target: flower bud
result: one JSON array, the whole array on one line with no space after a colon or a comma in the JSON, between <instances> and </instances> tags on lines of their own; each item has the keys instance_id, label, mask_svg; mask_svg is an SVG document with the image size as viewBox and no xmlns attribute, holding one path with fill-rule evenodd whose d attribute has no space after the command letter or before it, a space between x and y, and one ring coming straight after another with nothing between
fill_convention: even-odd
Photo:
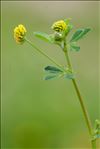
<instances>
[{"instance_id":1,"label":"flower bud","mask_svg":"<svg viewBox=\"0 0 100 149\"><path fill-rule=\"evenodd\" d=\"M57 32L56 33L55 31L54 36L55 41L62 41L63 37L61 33Z\"/></svg>"}]
</instances>

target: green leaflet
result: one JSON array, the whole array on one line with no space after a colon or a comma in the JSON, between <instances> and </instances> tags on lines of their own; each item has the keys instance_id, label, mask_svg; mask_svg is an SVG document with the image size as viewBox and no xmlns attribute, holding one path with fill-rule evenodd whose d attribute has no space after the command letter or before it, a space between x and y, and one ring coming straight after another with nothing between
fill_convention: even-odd
<instances>
[{"instance_id":1,"label":"green leaflet","mask_svg":"<svg viewBox=\"0 0 100 149\"><path fill-rule=\"evenodd\" d=\"M92 138L92 140L96 140L96 139L100 138L100 120L96 119L95 122L93 133L91 140Z\"/></svg>"},{"instance_id":2,"label":"green leaflet","mask_svg":"<svg viewBox=\"0 0 100 149\"><path fill-rule=\"evenodd\" d=\"M47 34L48 33L40 32L34 32L34 35L39 38L47 42L52 43L53 43L53 39L52 36Z\"/></svg>"},{"instance_id":3,"label":"green leaflet","mask_svg":"<svg viewBox=\"0 0 100 149\"><path fill-rule=\"evenodd\" d=\"M67 36L69 32L73 29L73 26L70 22L67 26L67 28L64 32L65 35Z\"/></svg>"},{"instance_id":4,"label":"green leaflet","mask_svg":"<svg viewBox=\"0 0 100 149\"><path fill-rule=\"evenodd\" d=\"M74 74L70 73L66 73L68 74L65 74L65 78L70 79L74 79L75 78Z\"/></svg>"},{"instance_id":5,"label":"green leaflet","mask_svg":"<svg viewBox=\"0 0 100 149\"><path fill-rule=\"evenodd\" d=\"M80 39L91 30L90 28L87 28L83 29L79 29L73 34L71 39L70 42L75 42L79 40Z\"/></svg>"},{"instance_id":6,"label":"green leaflet","mask_svg":"<svg viewBox=\"0 0 100 149\"><path fill-rule=\"evenodd\" d=\"M46 71L52 73L62 73L63 71L56 67L52 66L47 66L43 69Z\"/></svg>"},{"instance_id":7,"label":"green leaflet","mask_svg":"<svg viewBox=\"0 0 100 149\"><path fill-rule=\"evenodd\" d=\"M95 140L100 138L100 134L95 134L97 135L92 136L92 140Z\"/></svg>"},{"instance_id":8,"label":"green leaflet","mask_svg":"<svg viewBox=\"0 0 100 149\"><path fill-rule=\"evenodd\" d=\"M68 23L69 25L71 18L66 18L68 19L64 19L64 21L67 25Z\"/></svg>"},{"instance_id":9,"label":"green leaflet","mask_svg":"<svg viewBox=\"0 0 100 149\"><path fill-rule=\"evenodd\" d=\"M70 42L70 50L73 51L79 51L80 49L80 47L76 45L76 42L72 42L71 44Z\"/></svg>"},{"instance_id":10,"label":"green leaflet","mask_svg":"<svg viewBox=\"0 0 100 149\"><path fill-rule=\"evenodd\" d=\"M57 75L48 75L44 77L44 80L49 80L54 79L58 77Z\"/></svg>"},{"instance_id":11,"label":"green leaflet","mask_svg":"<svg viewBox=\"0 0 100 149\"><path fill-rule=\"evenodd\" d=\"M100 138L100 134L98 134L97 133L96 138Z\"/></svg>"},{"instance_id":12,"label":"green leaflet","mask_svg":"<svg viewBox=\"0 0 100 149\"><path fill-rule=\"evenodd\" d=\"M74 51L79 51L80 49L80 47L78 46L71 46L71 50Z\"/></svg>"},{"instance_id":13,"label":"green leaflet","mask_svg":"<svg viewBox=\"0 0 100 149\"><path fill-rule=\"evenodd\" d=\"M62 75L60 74L63 74L63 71L58 68L54 66L47 66L43 69L47 72L48 72L47 76L44 77L44 80L49 80L53 79L58 78Z\"/></svg>"}]
</instances>

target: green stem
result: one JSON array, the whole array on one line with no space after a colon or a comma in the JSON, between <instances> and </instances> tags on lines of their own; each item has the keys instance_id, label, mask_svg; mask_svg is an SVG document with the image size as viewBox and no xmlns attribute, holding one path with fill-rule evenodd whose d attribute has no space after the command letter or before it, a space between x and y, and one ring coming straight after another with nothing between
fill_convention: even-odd
<instances>
[{"instance_id":1,"label":"green stem","mask_svg":"<svg viewBox=\"0 0 100 149\"><path fill-rule=\"evenodd\" d=\"M80 92L77 84L75 79L72 79L73 84L75 89L80 102L83 112L85 119L89 132L90 136L92 133L92 128L90 120L86 109L83 101L82 96Z\"/></svg>"},{"instance_id":2,"label":"green stem","mask_svg":"<svg viewBox=\"0 0 100 149\"><path fill-rule=\"evenodd\" d=\"M25 39L27 42L29 44L40 53L47 58L53 63L57 66L64 71L66 71L62 66L55 61L44 52L39 48L37 47L30 41L26 38Z\"/></svg>"},{"instance_id":3,"label":"green stem","mask_svg":"<svg viewBox=\"0 0 100 149\"><path fill-rule=\"evenodd\" d=\"M90 136L91 138L92 136L92 127L90 119L87 111L85 105L83 101L82 96L79 89L78 85L75 79L72 79L72 82L74 86L76 92L81 106L85 119L87 126ZM64 49L63 50L65 54L68 65L68 66L72 71L72 67L69 55L68 56L68 52L65 41L64 44ZM92 149L96 149L96 140L91 140L91 143Z\"/></svg>"},{"instance_id":4,"label":"green stem","mask_svg":"<svg viewBox=\"0 0 100 149\"><path fill-rule=\"evenodd\" d=\"M96 140L92 140L91 142L92 146L92 149L96 149Z\"/></svg>"}]
</instances>

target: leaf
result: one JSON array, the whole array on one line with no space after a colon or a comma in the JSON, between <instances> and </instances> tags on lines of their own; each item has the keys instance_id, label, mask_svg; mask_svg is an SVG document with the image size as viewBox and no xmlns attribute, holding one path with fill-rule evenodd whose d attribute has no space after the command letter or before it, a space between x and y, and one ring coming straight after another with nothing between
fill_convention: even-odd
<instances>
[{"instance_id":1,"label":"leaf","mask_svg":"<svg viewBox=\"0 0 100 149\"><path fill-rule=\"evenodd\" d=\"M96 138L100 138L100 134L98 134L97 133Z\"/></svg>"},{"instance_id":2,"label":"leaf","mask_svg":"<svg viewBox=\"0 0 100 149\"><path fill-rule=\"evenodd\" d=\"M49 76L45 76L44 80L49 80L53 79L57 77L57 75L47 75Z\"/></svg>"},{"instance_id":3,"label":"leaf","mask_svg":"<svg viewBox=\"0 0 100 149\"><path fill-rule=\"evenodd\" d=\"M59 73L63 72L63 71L56 67L52 66L46 66L44 69L44 70L49 72L52 73Z\"/></svg>"},{"instance_id":4,"label":"leaf","mask_svg":"<svg viewBox=\"0 0 100 149\"><path fill-rule=\"evenodd\" d=\"M69 72L65 74L65 78L70 79L76 78L75 77L73 73L69 73Z\"/></svg>"},{"instance_id":5,"label":"leaf","mask_svg":"<svg viewBox=\"0 0 100 149\"><path fill-rule=\"evenodd\" d=\"M100 138L100 134L95 134L97 135L93 135L91 139L91 140L95 140L99 138Z\"/></svg>"},{"instance_id":6,"label":"leaf","mask_svg":"<svg viewBox=\"0 0 100 149\"><path fill-rule=\"evenodd\" d=\"M39 38L47 42L53 43L53 39L52 39L51 35L46 34L48 33L40 32L34 32L34 35Z\"/></svg>"},{"instance_id":7,"label":"leaf","mask_svg":"<svg viewBox=\"0 0 100 149\"><path fill-rule=\"evenodd\" d=\"M65 24L66 22L67 27L65 31L64 32L66 37L67 35L73 28L73 26L70 22L71 18L66 18L68 19L64 19Z\"/></svg>"},{"instance_id":8,"label":"leaf","mask_svg":"<svg viewBox=\"0 0 100 149\"><path fill-rule=\"evenodd\" d=\"M74 77L74 75L72 74L67 74L66 73L65 78L69 79L73 79Z\"/></svg>"},{"instance_id":9,"label":"leaf","mask_svg":"<svg viewBox=\"0 0 100 149\"><path fill-rule=\"evenodd\" d=\"M66 36L73 28L73 26L70 22L67 26L66 30L64 31L65 33Z\"/></svg>"},{"instance_id":10,"label":"leaf","mask_svg":"<svg viewBox=\"0 0 100 149\"><path fill-rule=\"evenodd\" d=\"M73 35L70 41L70 42L74 42L79 40L80 39L91 30L90 28L87 28L83 29L78 29Z\"/></svg>"},{"instance_id":11,"label":"leaf","mask_svg":"<svg viewBox=\"0 0 100 149\"><path fill-rule=\"evenodd\" d=\"M68 27L69 31L73 29L74 26L70 23L69 25L68 23Z\"/></svg>"},{"instance_id":12,"label":"leaf","mask_svg":"<svg viewBox=\"0 0 100 149\"><path fill-rule=\"evenodd\" d=\"M52 66L46 66L44 69L45 71L49 73L44 79L45 80L49 80L61 77L63 73L63 71L56 67Z\"/></svg>"},{"instance_id":13,"label":"leaf","mask_svg":"<svg viewBox=\"0 0 100 149\"><path fill-rule=\"evenodd\" d=\"M64 21L66 24L70 24L69 23L71 19L72 18L66 18L68 19L64 19Z\"/></svg>"},{"instance_id":14,"label":"leaf","mask_svg":"<svg viewBox=\"0 0 100 149\"><path fill-rule=\"evenodd\" d=\"M79 51L80 49L80 47L76 45L75 41L74 43L70 43L70 50L73 51Z\"/></svg>"}]
</instances>

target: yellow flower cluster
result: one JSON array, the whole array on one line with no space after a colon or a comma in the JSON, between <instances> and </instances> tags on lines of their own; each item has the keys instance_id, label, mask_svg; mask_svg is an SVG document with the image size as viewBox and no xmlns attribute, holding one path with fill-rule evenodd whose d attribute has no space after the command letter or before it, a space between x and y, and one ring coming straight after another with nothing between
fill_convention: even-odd
<instances>
[{"instance_id":1,"label":"yellow flower cluster","mask_svg":"<svg viewBox=\"0 0 100 149\"><path fill-rule=\"evenodd\" d=\"M56 22L52 25L52 29L58 32L60 32L66 30L67 26L65 22L62 20Z\"/></svg>"},{"instance_id":2,"label":"yellow flower cluster","mask_svg":"<svg viewBox=\"0 0 100 149\"><path fill-rule=\"evenodd\" d=\"M14 37L17 43L22 44L24 42L24 38L26 34L26 32L27 32L25 27L21 24L19 25L16 27L15 26L14 33Z\"/></svg>"}]
</instances>

